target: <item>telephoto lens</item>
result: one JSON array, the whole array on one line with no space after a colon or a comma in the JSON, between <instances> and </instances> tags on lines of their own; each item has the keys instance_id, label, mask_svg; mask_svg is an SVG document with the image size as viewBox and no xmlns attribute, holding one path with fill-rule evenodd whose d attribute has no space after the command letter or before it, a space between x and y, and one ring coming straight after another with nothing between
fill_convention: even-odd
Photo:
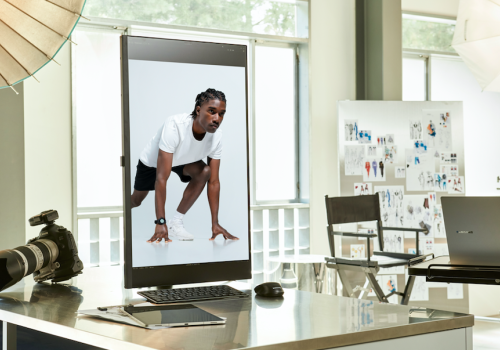
<instances>
[{"instance_id":1,"label":"telephoto lens","mask_svg":"<svg viewBox=\"0 0 500 350\"><path fill-rule=\"evenodd\" d=\"M83 269L83 264L79 258L77 248L72 233L63 227L54 224L54 221L59 218L57 211L53 210L49 210L33 217L29 221L31 226L46 225L41 231L38 237L29 240L27 244L13 249L8 249L0 251L0 291L5 289L20 281L23 277L33 274L35 282L40 282L51 279L55 282L63 281L80 274Z\"/></svg>"}]
</instances>

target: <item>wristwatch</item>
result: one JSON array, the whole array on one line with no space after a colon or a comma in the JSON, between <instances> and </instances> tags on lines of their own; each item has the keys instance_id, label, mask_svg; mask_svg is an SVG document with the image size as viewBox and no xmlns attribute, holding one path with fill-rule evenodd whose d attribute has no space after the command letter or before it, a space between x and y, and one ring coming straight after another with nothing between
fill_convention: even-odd
<instances>
[{"instance_id":1,"label":"wristwatch","mask_svg":"<svg viewBox=\"0 0 500 350\"><path fill-rule=\"evenodd\" d=\"M155 224L159 224L162 225L166 223L166 222L165 218L162 217L160 218L159 219L154 221Z\"/></svg>"}]
</instances>

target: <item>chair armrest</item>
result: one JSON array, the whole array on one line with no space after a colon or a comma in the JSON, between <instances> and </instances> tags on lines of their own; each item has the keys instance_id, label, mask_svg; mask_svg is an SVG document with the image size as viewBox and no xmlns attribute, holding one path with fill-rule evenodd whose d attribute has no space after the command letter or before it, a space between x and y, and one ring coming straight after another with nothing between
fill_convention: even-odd
<instances>
[{"instance_id":1,"label":"chair armrest","mask_svg":"<svg viewBox=\"0 0 500 350\"><path fill-rule=\"evenodd\" d=\"M433 260L434 258L434 253L429 253L429 254L418 256L409 260L408 262L408 266L411 266L417 263L419 263L425 261L427 257L432 256Z\"/></svg>"},{"instance_id":2,"label":"chair armrest","mask_svg":"<svg viewBox=\"0 0 500 350\"><path fill-rule=\"evenodd\" d=\"M417 228L410 228L392 227L382 227L382 230L392 231L396 231L415 232L428 232L428 230L427 229Z\"/></svg>"},{"instance_id":3,"label":"chair armrest","mask_svg":"<svg viewBox=\"0 0 500 350\"><path fill-rule=\"evenodd\" d=\"M377 237L377 234L373 233L359 233L347 232L333 231L334 236L335 235L352 237L371 238Z\"/></svg>"}]
</instances>

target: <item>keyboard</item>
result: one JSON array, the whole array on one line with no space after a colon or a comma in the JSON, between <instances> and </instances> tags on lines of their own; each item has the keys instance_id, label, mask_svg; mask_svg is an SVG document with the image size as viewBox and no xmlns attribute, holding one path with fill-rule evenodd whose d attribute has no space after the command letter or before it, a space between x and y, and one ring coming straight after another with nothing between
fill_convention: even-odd
<instances>
[{"instance_id":1,"label":"keyboard","mask_svg":"<svg viewBox=\"0 0 500 350\"><path fill-rule=\"evenodd\" d=\"M245 293L226 285L220 285L218 286L196 287L172 289L164 289L144 291L138 292L138 294L146 298L149 302L157 304L164 304L201 301L221 299L225 299L244 298L250 296Z\"/></svg>"}]
</instances>

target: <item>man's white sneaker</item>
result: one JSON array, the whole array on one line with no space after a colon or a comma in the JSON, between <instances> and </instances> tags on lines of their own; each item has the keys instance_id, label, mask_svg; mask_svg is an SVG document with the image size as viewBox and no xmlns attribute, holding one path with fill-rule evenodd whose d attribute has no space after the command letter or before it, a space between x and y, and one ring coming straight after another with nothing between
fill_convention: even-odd
<instances>
[{"instance_id":1,"label":"man's white sneaker","mask_svg":"<svg viewBox=\"0 0 500 350\"><path fill-rule=\"evenodd\" d=\"M185 229L182 223L174 220L170 220L167 222L168 232L169 238L176 238L181 241L189 241L194 239L194 236Z\"/></svg>"}]
</instances>

